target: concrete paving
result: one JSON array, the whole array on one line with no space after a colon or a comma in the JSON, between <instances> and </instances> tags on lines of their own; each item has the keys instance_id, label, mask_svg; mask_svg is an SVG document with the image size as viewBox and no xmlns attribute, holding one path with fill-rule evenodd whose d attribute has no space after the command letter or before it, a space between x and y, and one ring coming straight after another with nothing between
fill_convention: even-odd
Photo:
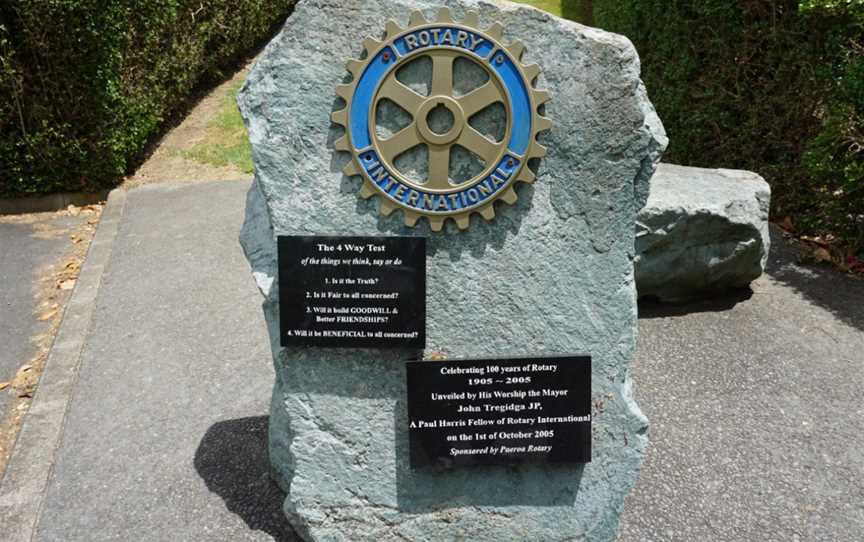
<instances>
[{"instance_id":1,"label":"concrete paving","mask_svg":"<svg viewBox=\"0 0 864 542\"><path fill-rule=\"evenodd\" d=\"M37 498L40 510L33 529L20 531L22 540L100 541L105 540L296 540L280 511L282 495L267 476L266 415L273 375L258 295L237 242L247 183L222 182L190 185L162 185L130 190L93 308L92 321L80 352L80 368L46 484L12 490L8 475L0 489L0 524L6 524L28 492ZM684 307L643 306L637 359L633 367L637 400L651 419L651 446L639 483L627 502L620 541L711 540L854 540L864 538L864 441L860 429L863 411L858 390L864 380L864 283L827 269L801 268L777 238L769 275L754 283L753 293ZM27 455L16 450L9 469L19 473ZM37 393L34 408L44 399Z\"/></svg>"},{"instance_id":2,"label":"concrete paving","mask_svg":"<svg viewBox=\"0 0 864 542\"><path fill-rule=\"evenodd\" d=\"M291 540L280 510L282 497L268 477L265 442L267 414L273 375L258 295L237 241L248 183L224 182L205 186L177 185L146 187L129 192L110 261L105 269L89 335L82 353L81 368L34 539L65 541L130 540Z\"/></svg>"},{"instance_id":3,"label":"concrete paving","mask_svg":"<svg viewBox=\"0 0 864 542\"><path fill-rule=\"evenodd\" d=\"M676 307L641 306L639 348L633 370L636 398L651 422L649 454L635 491L627 500L620 540L628 542L705 540L728 541L817 541L864 540L864 405L860 391L864 382L864 282L826 267L803 267L796 264L797 254L774 229L768 273L752 285L753 294Z\"/></svg>"},{"instance_id":4,"label":"concrete paving","mask_svg":"<svg viewBox=\"0 0 864 542\"><path fill-rule=\"evenodd\" d=\"M37 304L35 295L39 279L46 270L66 253L70 245L68 233L88 218L83 215L77 217L52 213L41 213L27 216L27 220L14 220L20 217L9 217L5 220L0 220L0 382L12 380L18 368L30 361L38 350L34 338L48 331L51 325L50 321L39 321L36 314ZM5 418L11 401L11 388L0 392L0 419Z\"/></svg>"}]
</instances>

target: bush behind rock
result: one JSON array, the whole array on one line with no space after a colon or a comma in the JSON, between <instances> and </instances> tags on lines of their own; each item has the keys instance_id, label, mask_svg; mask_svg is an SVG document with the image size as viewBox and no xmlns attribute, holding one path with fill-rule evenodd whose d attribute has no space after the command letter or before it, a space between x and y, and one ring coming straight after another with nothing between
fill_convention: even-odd
<instances>
[{"instance_id":1,"label":"bush behind rock","mask_svg":"<svg viewBox=\"0 0 864 542\"><path fill-rule=\"evenodd\" d=\"M802 229L814 233L834 232L843 236L851 244L861 243L861 226L858 215L864 211L864 155L860 146L864 123L864 65L861 60L864 13L863 0L704 0L698 1L658 0L620 0L593 3L596 25L629 36L641 54L644 81L671 138L664 160L686 165L746 169L761 173L772 186L774 217L790 216Z\"/></svg>"},{"instance_id":2,"label":"bush behind rock","mask_svg":"<svg viewBox=\"0 0 864 542\"><path fill-rule=\"evenodd\" d=\"M139 157L148 141L164 127L166 120L178 111L198 84L222 77L221 70L268 37L290 11L295 0L216 0L208 2L185 0L119 0L104 2L93 0L13 0L0 6L0 196L95 189L113 186Z\"/></svg>"}]
</instances>

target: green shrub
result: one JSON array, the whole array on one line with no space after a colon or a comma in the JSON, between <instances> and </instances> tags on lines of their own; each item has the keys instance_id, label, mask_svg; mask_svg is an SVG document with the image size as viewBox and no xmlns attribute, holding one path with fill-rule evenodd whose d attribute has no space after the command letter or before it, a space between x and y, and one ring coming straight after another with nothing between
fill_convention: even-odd
<instances>
[{"instance_id":1,"label":"green shrub","mask_svg":"<svg viewBox=\"0 0 864 542\"><path fill-rule=\"evenodd\" d=\"M829 208L825 203L834 191L824 189L837 183L834 161L843 146L837 137L862 123L848 118L849 111L861 111L860 95L851 90L845 99L840 88L857 86L849 81L860 77L860 55L849 48L860 32L861 0L811 0L804 7L796 0L619 0L594 4L595 24L630 37L641 54L644 79L650 95L668 131L671 142L665 160L686 165L751 169L765 176L773 188L772 207L776 217L791 215L796 222L815 233L830 231L850 236L852 210L864 208L862 189L846 191L842 205L831 207L832 217L821 217ZM860 153L842 169L852 185L861 186Z\"/></svg>"},{"instance_id":2,"label":"green shrub","mask_svg":"<svg viewBox=\"0 0 864 542\"><path fill-rule=\"evenodd\" d=\"M197 85L222 77L221 70L268 37L289 12L295 0L215 0L207 2L184 0L14 0L0 5L0 196L65 190L92 190L113 186L141 154L145 146L186 101Z\"/></svg>"},{"instance_id":3,"label":"green shrub","mask_svg":"<svg viewBox=\"0 0 864 542\"><path fill-rule=\"evenodd\" d=\"M561 16L568 19L579 22L586 25L594 26L593 15L593 0L560 0L561 8Z\"/></svg>"},{"instance_id":4,"label":"green shrub","mask_svg":"<svg viewBox=\"0 0 864 542\"><path fill-rule=\"evenodd\" d=\"M837 29L835 36L845 48L845 54L840 62L835 64L832 76L832 90L821 112L822 128L819 134L809 142L804 157L804 163L813 179L815 187L820 195L816 212L809 214L803 222L806 228L816 231L836 231L854 247L864 247L864 1L842 2L835 0L811 0L805 8L815 10L842 11L846 13L846 26Z\"/></svg>"}]
</instances>

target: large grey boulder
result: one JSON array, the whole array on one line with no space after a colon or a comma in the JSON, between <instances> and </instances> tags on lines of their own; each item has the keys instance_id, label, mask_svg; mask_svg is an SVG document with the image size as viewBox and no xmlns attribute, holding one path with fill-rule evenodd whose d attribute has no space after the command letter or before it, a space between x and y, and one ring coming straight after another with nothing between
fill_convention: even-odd
<instances>
[{"instance_id":1,"label":"large grey boulder","mask_svg":"<svg viewBox=\"0 0 864 542\"><path fill-rule=\"evenodd\" d=\"M614 540L625 496L634 484L645 453L647 422L632 399L629 365L634 353L637 317L633 269L635 216L647 196L647 184L667 140L639 80L639 58L628 39L561 20L533 8L504 3L446 0L458 21L467 7L479 11L483 27L500 20L505 26L505 40L520 38L529 46L527 56L544 68L537 85L553 93L545 111L555 125L542 139L550 153L540 162L536 183L517 186L518 203L499 206L491 224L472 216L470 229L460 232L452 222L435 234L424 220L415 228L406 228L398 211L389 217L380 216L375 200L359 200L360 179L340 173L349 156L333 149L342 129L330 122L330 112L343 107L333 89L348 78L342 60L360 56L362 37L379 34L390 17L405 25L410 11L421 7L430 19L441 2L301 0L280 34L270 43L248 77L238 100L252 141L256 177L248 197L242 244L264 298L264 311L271 338L276 375L270 415L270 458L275 478L287 493L283 511L304 540L391 541ZM280 348L275 238L278 234L427 235L427 350L456 358L583 353L593 355L593 461L587 465L500 467L446 470L410 469L408 458L404 363L412 352L369 349Z\"/></svg>"},{"instance_id":2,"label":"large grey boulder","mask_svg":"<svg viewBox=\"0 0 864 542\"><path fill-rule=\"evenodd\" d=\"M706 169L665 164L660 164L651 180L650 194L646 206L640 211L637 222L635 274L639 297L651 296L664 301L682 301L746 286L761 275L764 270L770 245L768 222L770 187L759 175L748 171L721 169Z\"/></svg>"}]
</instances>

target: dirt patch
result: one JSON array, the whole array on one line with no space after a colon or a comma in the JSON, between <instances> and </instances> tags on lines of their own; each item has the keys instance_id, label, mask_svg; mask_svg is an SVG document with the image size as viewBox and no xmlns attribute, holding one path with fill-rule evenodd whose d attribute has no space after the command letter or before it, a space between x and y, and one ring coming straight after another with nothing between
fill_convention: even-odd
<instances>
[{"instance_id":1,"label":"dirt patch","mask_svg":"<svg viewBox=\"0 0 864 542\"><path fill-rule=\"evenodd\" d=\"M147 184L166 182L186 182L224 180L248 180L252 178L251 171L230 160L209 160L208 156L220 154L221 139L236 139L236 122L232 122L231 130L226 133L221 131L224 117L240 119L232 96L245 79L253 62L251 60L235 74L204 97L181 123L166 134L158 144L154 152L133 175L127 177L121 187L128 189ZM245 143L245 130L242 136Z\"/></svg>"},{"instance_id":2,"label":"dirt patch","mask_svg":"<svg viewBox=\"0 0 864 542\"><path fill-rule=\"evenodd\" d=\"M4 418L0 420L0 476L4 471L25 415L29 409L52 345L60 325L65 307L72 293L102 212L103 205L89 205L84 207L71 206L65 210L54 213L42 213L6 216L0 216L0 222L31 225L35 236L53 238L68 237L69 245L61 257L44 267L34 272L33 294L36 308L32 318L48 325L47 329L30 338L36 352L32 357L20 366L11 381L0 382L0 393L8 393L13 396ZM70 216L82 218L67 227L57 223Z\"/></svg>"}]
</instances>

